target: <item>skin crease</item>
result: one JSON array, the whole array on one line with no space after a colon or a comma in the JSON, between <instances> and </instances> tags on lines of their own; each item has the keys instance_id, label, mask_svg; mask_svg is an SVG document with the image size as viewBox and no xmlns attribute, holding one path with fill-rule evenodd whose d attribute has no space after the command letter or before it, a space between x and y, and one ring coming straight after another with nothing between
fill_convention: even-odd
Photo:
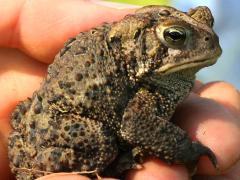
<instances>
[{"instance_id":1,"label":"skin crease","mask_svg":"<svg viewBox=\"0 0 240 180\"><path fill-rule=\"evenodd\" d=\"M134 10L118 10L93 4L87 1L79 0L54 0L50 1L46 0L39 1L9 0L0 0L0 11L2 17L0 23L0 88L0 122L0 170L1 178L7 180L14 179L10 172L8 165L7 152L7 138L11 129L9 124L10 114L18 102L27 98L39 87L43 77L46 75L47 64L51 63L55 54L69 37L73 37L81 31L83 31L107 21L107 22L121 19L124 15L132 12ZM206 84L197 81L193 91L177 110L174 119L182 128L186 130L193 139L201 142L205 145L211 148L218 158L219 166L219 171L215 170L207 158L201 157L199 164L198 174L192 178L195 180L237 180L240 175L240 154L239 150L240 144L240 93L230 84L223 82L214 82ZM180 165L174 165L170 166L159 160L150 158L143 164L143 168L139 170L133 170L127 175L127 180L156 179L181 180L188 180L188 174L186 168ZM39 178L39 180L52 180L56 179L63 180L86 180L88 178L77 175L64 173L58 173Z\"/></svg>"}]
</instances>

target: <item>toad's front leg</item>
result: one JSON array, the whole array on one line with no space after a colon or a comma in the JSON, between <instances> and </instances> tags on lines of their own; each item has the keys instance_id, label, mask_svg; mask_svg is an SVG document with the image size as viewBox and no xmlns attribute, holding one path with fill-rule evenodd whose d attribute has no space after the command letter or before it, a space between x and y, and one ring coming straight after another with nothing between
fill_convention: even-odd
<instances>
[{"instance_id":1,"label":"toad's front leg","mask_svg":"<svg viewBox=\"0 0 240 180\"><path fill-rule=\"evenodd\" d=\"M217 163L216 158L212 151L208 148L198 142L192 141L188 136L183 130L164 118L161 111L159 105L160 99L153 93L146 90L140 90L132 100L130 101L126 110L124 113L123 120L121 126L121 136L130 146L135 147L133 150L133 155L137 160L142 159L148 156L154 156L164 160L169 163L184 164L193 168L198 161L200 156L205 155L210 159L216 168ZM136 147L137 149L139 153L135 152ZM160 102L164 104L164 101Z\"/></svg>"}]
</instances>

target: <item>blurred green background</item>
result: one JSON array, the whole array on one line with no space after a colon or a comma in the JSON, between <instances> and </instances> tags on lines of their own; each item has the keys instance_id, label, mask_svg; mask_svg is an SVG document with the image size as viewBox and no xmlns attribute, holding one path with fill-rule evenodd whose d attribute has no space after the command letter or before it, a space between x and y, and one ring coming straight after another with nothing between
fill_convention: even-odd
<instances>
[{"instance_id":1,"label":"blurred green background","mask_svg":"<svg viewBox=\"0 0 240 180\"><path fill-rule=\"evenodd\" d=\"M221 45L223 50L223 54L215 65L205 69L201 70L198 74L198 79L199 79L205 82L223 80L231 83L235 85L240 90L240 43L239 39L240 35L240 21L238 17L240 17L240 0L231 0L227 1L221 0L193 0L189 1L171 0L104 0L109 2L128 3L134 5L141 5L139 6L155 4L164 5L169 5L186 12L190 8L198 6L208 6L211 10L214 16L215 20L215 24L214 29L219 36Z\"/></svg>"},{"instance_id":2,"label":"blurred green background","mask_svg":"<svg viewBox=\"0 0 240 180\"><path fill-rule=\"evenodd\" d=\"M161 4L165 4L165 5L169 4L169 0L104 0L106 1L115 2L126 3L136 5L149 5L153 4L151 5L156 4L154 5Z\"/></svg>"}]
</instances>

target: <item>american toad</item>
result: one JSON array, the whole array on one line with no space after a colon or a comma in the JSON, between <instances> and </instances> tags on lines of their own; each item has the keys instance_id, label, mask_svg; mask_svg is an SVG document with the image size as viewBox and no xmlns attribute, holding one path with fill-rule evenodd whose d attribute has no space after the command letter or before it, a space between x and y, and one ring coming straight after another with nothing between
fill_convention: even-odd
<instances>
[{"instance_id":1,"label":"american toad","mask_svg":"<svg viewBox=\"0 0 240 180\"><path fill-rule=\"evenodd\" d=\"M221 53L218 38L212 29L213 23L213 18L210 11L207 7L198 7L186 13L177 10L171 7L161 6L148 6L137 10L135 14L128 15L120 21L111 24L107 23L86 32L82 32L67 42L64 47L56 56L54 62L48 67L48 74L39 90L34 93L32 97L20 103L13 112L11 124L14 129L9 139L9 157L12 170L16 175L17 179L33 179L49 172L68 172L95 171L101 175L109 175L115 177L143 162L145 157L155 156L169 163L178 163L194 166L202 155L207 155L215 167L217 164L216 157L209 148L197 142L192 142L186 133L170 121L176 107L189 93L193 85L196 72L204 67L214 64Z\"/></svg>"}]
</instances>

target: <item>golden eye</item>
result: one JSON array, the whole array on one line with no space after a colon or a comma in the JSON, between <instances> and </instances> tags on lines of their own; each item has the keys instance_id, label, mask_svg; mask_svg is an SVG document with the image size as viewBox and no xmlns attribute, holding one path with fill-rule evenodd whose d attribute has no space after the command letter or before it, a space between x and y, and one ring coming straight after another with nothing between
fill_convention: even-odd
<instances>
[{"instance_id":1,"label":"golden eye","mask_svg":"<svg viewBox=\"0 0 240 180\"><path fill-rule=\"evenodd\" d=\"M166 42L171 46L175 46L178 47L184 45L187 37L187 34L185 29L181 27L170 27L166 29L165 29L163 33L163 37Z\"/></svg>"}]
</instances>

